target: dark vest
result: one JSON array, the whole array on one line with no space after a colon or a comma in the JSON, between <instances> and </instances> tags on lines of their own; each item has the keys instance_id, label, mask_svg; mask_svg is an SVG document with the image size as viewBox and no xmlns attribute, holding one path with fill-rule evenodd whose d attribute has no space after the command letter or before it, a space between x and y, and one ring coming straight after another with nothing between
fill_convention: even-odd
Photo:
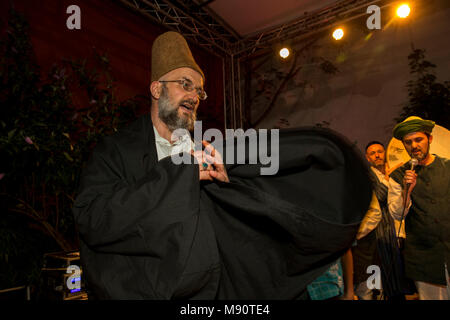
<instances>
[{"instance_id":1,"label":"dark vest","mask_svg":"<svg viewBox=\"0 0 450 320\"><path fill-rule=\"evenodd\" d=\"M411 194L412 205L405 219L406 239L404 252L405 260L406 275L413 280L445 285L446 284L444 263L449 264L449 251L450 241L449 237L450 219L450 160L436 156L435 160L429 166L417 166L415 170L417 174L417 182ZM411 165L407 163L393 172L391 176L397 183L402 184L405 172Z\"/></svg>"}]
</instances>

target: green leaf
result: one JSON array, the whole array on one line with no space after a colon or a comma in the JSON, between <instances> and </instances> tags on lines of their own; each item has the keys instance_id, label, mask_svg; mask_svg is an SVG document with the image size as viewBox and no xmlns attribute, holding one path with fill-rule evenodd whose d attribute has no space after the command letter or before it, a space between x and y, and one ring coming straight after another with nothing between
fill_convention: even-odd
<instances>
[{"instance_id":1,"label":"green leaf","mask_svg":"<svg viewBox=\"0 0 450 320\"><path fill-rule=\"evenodd\" d=\"M63 152L64 156L70 161L73 162L73 158L66 152Z\"/></svg>"},{"instance_id":2,"label":"green leaf","mask_svg":"<svg viewBox=\"0 0 450 320\"><path fill-rule=\"evenodd\" d=\"M10 140L14 134L16 130L16 128L8 132L8 140Z\"/></svg>"}]
</instances>

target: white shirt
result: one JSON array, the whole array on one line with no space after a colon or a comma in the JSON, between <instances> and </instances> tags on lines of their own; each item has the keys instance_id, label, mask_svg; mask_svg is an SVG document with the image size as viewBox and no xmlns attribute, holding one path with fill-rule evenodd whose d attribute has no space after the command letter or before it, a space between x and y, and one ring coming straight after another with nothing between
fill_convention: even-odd
<instances>
[{"instance_id":1,"label":"white shirt","mask_svg":"<svg viewBox=\"0 0 450 320\"><path fill-rule=\"evenodd\" d=\"M403 189L401 185L392 179L390 179L389 184L388 199L388 203L389 211L393 218L397 220L401 220L403 212L403 202L404 202L402 194L403 193ZM404 218L405 218L412 204L411 200L409 204L404 213Z\"/></svg>"},{"instance_id":2,"label":"white shirt","mask_svg":"<svg viewBox=\"0 0 450 320\"><path fill-rule=\"evenodd\" d=\"M381 209L378 201L374 193L373 193L371 202L368 210L361 224L357 235L357 239L360 239L365 236L376 227L381 220L382 216ZM397 203L402 201L401 192L398 194L391 194L391 189L394 185L394 188L400 187L401 191L401 186L397 184L394 180L390 178L386 178L385 174L384 174L373 166L370 166L371 170L375 173L379 181L389 188L388 199L389 204L389 195L390 197L391 203ZM405 224L404 219L401 223L399 217L399 220L394 219L394 223L396 231L396 235L398 235L401 237L406 238L405 229ZM399 232L399 228L401 228L400 234Z\"/></svg>"},{"instance_id":3,"label":"white shirt","mask_svg":"<svg viewBox=\"0 0 450 320\"><path fill-rule=\"evenodd\" d=\"M373 230L374 230L380 221L381 221L382 215L381 209L377 198L376 197L375 192L372 192L372 196L368 211L366 213L360 225L359 229L357 233L356 239L359 240L364 237Z\"/></svg>"},{"instance_id":4,"label":"white shirt","mask_svg":"<svg viewBox=\"0 0 450 320\"><path fill-rule=\"evenodd\" d=\"M410 202L408 207L406 210L402 221L403 203L402 190L402 186L395 181L389 177L388 184L388 208L389 212L394 219L394 223L396 231L396 235L402 238L406 238L405 223L405 218L408 211L411 206L412 202ZM378 170L377 170L373 170L376 174Z\"/></svg>"},{"instance_id":5,"label":"white shirt","mask_svg":"<svg viewBox=\"0 0 450 320\"><path fill-rule=\"evenodd\" d=\"M195 147L190 135L187 132L183 135L179 137L172 144L167 140L159 135L157 129L153 126L155 137L155 143L158 157L158 161L174 154L178 154L182 152L190 153L190 151Z\"/></svg>"},{"instance_id":6,"label":"white shirt","mask_svg":"<svg viewBox=\"0 0 450 320\"><path fill-rule=\"evenodd\" d=\"M389 179L391 178L386 178L386 175L384 174L376 168L372 166L371 165L371 170L375 173L379 181L385 185L387 187L389 187Z\"/></svg>"}]
</instances>

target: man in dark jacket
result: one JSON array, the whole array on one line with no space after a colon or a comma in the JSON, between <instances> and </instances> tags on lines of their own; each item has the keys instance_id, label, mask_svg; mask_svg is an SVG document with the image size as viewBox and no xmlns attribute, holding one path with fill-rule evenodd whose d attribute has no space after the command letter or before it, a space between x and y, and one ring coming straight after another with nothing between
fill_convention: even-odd
<instances>
[{"instance_id":1,"label":"man in dark jacket","mask_svg":"<svg viewBox=\"0 0 450 320\"><path fill-rule=\"evenodd\" d=\"M223 166L221 155L207 144L205 150L192 153L198 164L174 164L170 155L192 152L192 141L188 135L171 135L178 129L191 130L200 100L205 98L203 73L193 59L186 41L178 33L168 32L156 39L152 51L152 108L150 114L137 119L132 125L99 142L83 172L79 190L73 209L80 236L82 267L90 298L115 299L295 299L303 297L308 283L322 273L350 246L369 203L371 192L367 170L361 157L347 140L327 130L303 129L290 130L280 134L279 153L279 170L276 176L260 176L261 164ZM245 147L236 150L248 150L248 139L244 141L235 140L236 146L243 143Z\"/></svg>"},{"instance_id":2,"label":"man in dark jacket","mask_svg":"<svg viewBox=\"0 0 450 320\"><path fill-rule=\"evenodd\" d=\"M395 126L393 133L394 137L402 141L406 150L411 157L417 159L418 165L413 169L410 162L395 170L391 175L388 198L389 210L395 219L400 220L405 216L406 232L406 239L404 251L406 276L415 281L420 299L427 300L435 300L448 299L446 275L446 267L449 263L450 227L450 160L434 155L430 153L430 145L433 139L431 135L435 122L412 116Z\"/></svg>"},{"instance_id":3,"label":"man in dark jacket","mask_svg":"<svg viewBox=\"0 0 450 320\"><path fill-rule=\"evenodd\" d=\"M170 298L159 293L177 285L180 280L173 276L172 283L161 283L162 288L147 288L143 291L135 281L129 282L137 274L161 277L183 267L185 255L177 259L180 265L164 265L164 255L184 254L193 241L177 242L190 232L196 222L190 220L189 210L194 211L198 204L192 203L200 191L191 184L204 180L229 181L223 163L216 162L210 153L207 163L204 151L193 154L201 165L171 167L170 157L173 153L192 152L193 144L189 136L177 136L171 134L178 129L193 130L199 100L207 99L203 89L204 74L194 59L185 39L177 32L166 32L155 40L152 49L152 70L150 90L152 101L150 116L143 117L121 132L105 139L97 146L84 173L79 193L73 210L83 238L82 249L82 259L86 265L85 272L91 295L100 298ZM178 224L183 228L182 232L165 237L165 233ZM152 224L143 223L143 219L156 220L159 228L151 226L153 232L144 229ZM123 267L114 274L109 273L112 264ZM160 243L161 247L147 247L146 242ZM217 266L207 266L212 278ZM137 236L142 236L142 242L132 241ZM152 168L157 161L163 162L159 167ZM177 211L184 211L185 215L177 216ZM205 255L209 253L207 248L203 248ZM120 243L119 248L110 245ZM137 286L128 289L131 283ZM168 204L165 198L172 199ZM143 238L150 234L151 238Z\"/></svg>"}]
</instances>

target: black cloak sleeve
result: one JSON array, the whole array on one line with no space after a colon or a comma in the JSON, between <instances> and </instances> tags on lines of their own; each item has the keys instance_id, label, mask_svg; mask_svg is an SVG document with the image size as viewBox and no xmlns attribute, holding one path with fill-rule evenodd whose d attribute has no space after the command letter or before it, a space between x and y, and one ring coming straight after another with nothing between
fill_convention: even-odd
<instances>
[{"instance_id":1,"label":"black cloak sleeve","mask_svg":"<svg viewBox=\"0 0 450 320\"><path fill-rule=\"evenodd\" d=\"M128 129L99 142L82 174L78 193L73 207L73 211L80 237L80 246L83 275L91 298L112 299L170 299L178 288L195 240L214 244L208 227L200 227L203 231L196 230L206 222L199 218L200 185L198 175L198 165L174 165L169 157L158 162L151 122L149 116L140 119ZM215 250L202 247L203 251L208 259L206 269L210 268Z\"/></svg>"},{"instance_id":2,"label":"black cloak sleeve","mask_svg":"<svg viewBox=\"0 0 450 320\"><path fill-rule=\"evenodd\" d=\"M307 285L320 275L352 245L361 222L369 206L372 193L368 167L359 150L344 137L330 130L314 128L280 130L279 145L279 169L276 175L260 175L261 165L229 165L227 169L232 183L210 183L201 190L211 202L207 206L214 230L222 264L221 279L217 296L220 299L299 299ZM240 150L238 143L249 143L236 140L233 148Z\"/></svg>"}]
</instances>

